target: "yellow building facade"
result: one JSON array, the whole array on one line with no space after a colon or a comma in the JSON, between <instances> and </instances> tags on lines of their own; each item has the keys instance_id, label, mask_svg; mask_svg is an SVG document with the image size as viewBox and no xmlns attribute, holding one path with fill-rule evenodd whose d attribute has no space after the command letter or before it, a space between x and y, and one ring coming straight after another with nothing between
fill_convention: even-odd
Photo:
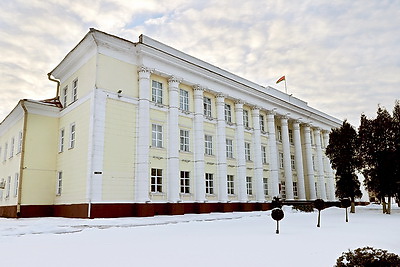
<instances>
[{"instance_id":1,"label":"yellow building facade","mask_svg":"<svg viewBox=\"0 0 400 267\"><path fill-rule=\"evenodd\" d=\"M308 106L306 102L272 88L258 85L170 47L141 34L138 42L132 42L91 28L88 33L48 76L57 85L56 98L44 101L22 100L0 125L0 216L12 217L51 216L84 217L150 216L158 214L176 214L222 211L268 210L272 198L277 195L289 202L313 200L317 198L334 201L334 176L328 159L324 153L330 130L341 125L341 121Z\"/></svg>"}]
</instances>

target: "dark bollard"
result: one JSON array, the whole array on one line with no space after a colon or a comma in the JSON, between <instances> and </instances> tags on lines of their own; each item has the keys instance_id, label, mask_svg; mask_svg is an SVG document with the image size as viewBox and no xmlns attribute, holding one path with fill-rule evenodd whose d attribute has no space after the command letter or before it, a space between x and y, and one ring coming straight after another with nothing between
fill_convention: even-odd
<instances>
[{"instance_id":1,"label":"dark bollard","mask_svg":"<svg viewBox=\"0 0 400 267\"><path fill-rule=\"evenodd\" d=\"M341 200L341 205L344 209L345 207L346 215L346 222L348 222L348 207L352 206L351 205L351 202L349 198L345 198Z\"/></svg>"},{"instance_id":2,"label":"dark bollard","mask_svg":"<svg viewBox=\"0 0 400 267\"><path fill-rule=\"evenodd\" d=\"M321 209L322 211L325 207L325 203L323 199L316 199L314 202L314 206L318 211L318 220L317 227L320 227L320 215Z\"/></svg>"},{"instance_id":3,"label":"dark bollard","mask_svg":"<svg viewBox=\"0 0 400 267\"><path fill-rule=\"evenodd\" d=\"M274 208L271 213L272 218L277 221L277 225L276 234L279 234L279 221L283 219L284 217L284 213L282 209L280 208Z\"/></svg>"}]
</instances>

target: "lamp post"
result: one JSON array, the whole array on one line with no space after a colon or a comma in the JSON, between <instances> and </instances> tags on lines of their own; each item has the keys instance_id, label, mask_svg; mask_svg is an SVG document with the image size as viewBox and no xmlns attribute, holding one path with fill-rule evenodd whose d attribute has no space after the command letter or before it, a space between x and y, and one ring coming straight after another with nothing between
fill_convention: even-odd
<instances>
[{"instance_id":1,"label":"lamp post","mask_svg":"<svg viewBox=\"0 0 400 267\"><path fill-rule=\"evenodd\" d=\"M279 221L283 219L284 217L284 213L282 209L280 208L274 208L271 213L272 218L275 220L276 220L277 224L276 234L279 234Z\"/></svg>"}]
</instances>

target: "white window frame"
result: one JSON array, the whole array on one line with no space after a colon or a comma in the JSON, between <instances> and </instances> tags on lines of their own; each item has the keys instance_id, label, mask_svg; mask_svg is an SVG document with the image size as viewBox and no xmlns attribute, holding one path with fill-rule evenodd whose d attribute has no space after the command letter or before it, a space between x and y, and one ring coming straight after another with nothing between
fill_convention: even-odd
<instances>
[{"instance_id":1,"label":"white window frame","mask_svg":"<svg viewBox=\"0 0 400 267\"><path fill-rule=\"evenodd\" d=\"M73 149L75 147L76 139L76 124L71 122L70 127L69 149Z\"/></svg>"},{"instance_id":2,"label":"white window frame","mask_svg":"<svg viewBox=\"0 0 400 267\"><path fill-rule=\"evenodd\" d=\"M268 180L269 179L264 177L263 180L263 187L264 195L267 196L269 195Z\"/></svg>"},{"instance_id":3,"label":"white window frame","mask_svg":"<svg viewBox=\"0 0 400 267\"><path fill-rule=\"evenodd\" d=\"M295 156L293 155L290 156L291 160L291 169L294 170L296 169L295 158Z\"/></svg>"},{"instance_id":4,"label":"white window frame","mask_svg":"<svg viewBox=\"0 0 400 267\"><path fill-rule=\"evenodd\" d=\"M282 130L281 126L277 126L277 137L279 142L282 142Z\"/></svg>"},{"instance_id":5,"label":"white window frame","mask_svg":"<svg viewBox=\"0 0 400 267\"><path fill-rule=\"evenodd\" d=\"M280 193L282 198L285 199L286 199L286 186L285 181L281 181L281 189Z\"/></svg>"},{"instance_id":6,"label":"white window frame","mask_svg":"<svg viewBox=\"0 0 400 267\"><path fill-rule=\"evenodd\" d=\"M212 105L211 98L205 97L203 97L203 111L205 116L208 117L212 117Z\"/></svg>"},{"instance_id":7,"label":"white window frame","mask_svg":"<svg viewBox=\"0 0 400 267\"><path fill-rule=\"evenodd\" d=\"M158 81L152 80L152 101L156 103L161 104L163 103L163 85L162 83Z\"/></svg>"},{"instance_id":8,"label":"white window frame","mask_svg":"<svg viewBox=\"0 0 400 267\"><path fill-rule=\"evenodd\" d=\"M247 127L248 129L249 125L249 114L248 110L243 110L243 123L244 127Z\"/></svg>"},{"instance_id":9,"label":"white window frame","mask_svg":"<svg viewBox=\"0 0 400 267\"><path fill-rule=\"evenodd\" d=\"M59 196L62 194L62 183L63 173L62 171L58 171L57 173L56 190L56 195Z\"/></svg>"},{"instance_id":10,"label":"white window frame","mask_svg":"<svg viewBox=\"0 0 400 267\"><path fill-rule=\"evenodd\" d=\"M206 194L211 195L215 194L214 193L214 175L211 173L205 173L205 182Z\"/></svg>"},{"instance_id":11,"label":"white window frame","mask_svg":"<svg viewBox=\"0 0 400 267\"><path fill-rule=\"evenodd\" d=\"M264 116L260 114L259 116L260 130L264 132L265 131L265 127Z\"/></svg>"},{"instance_id":12,"label":"white window frame","mask_svg":"<svg viewBox=\"0 0 400 267\"><path fill-rule=\"evenodd\" d=\"M293 183L293 194L296 199L298 196L298 190L297 183L295 180Z\"/></svg>"},{"instance_id":13,"label":"white window frame","mask_svg":"<svg viewBox=\"0 0 400 267\"><path fill-rule=\"evenodd\" d=\"M18 193L19 181L19 173L15 173L14 180L15 178L14 183L14 197L17 197Z\"/></svg>"},{"instance_id":14,"label":"white window frame","mask_svg":"<svg viewBox=\"0 0 400 267\"><path fill-rule=\"evenodd\" d=\"M225 104L225 109L224 107L225 113L224 112L225 116L225 121L229 123L233 122L232 121L232 109L230 104Z\"/></svg>"},{"instance_id":15,"label":"white window frame","mask_svg":"<svg viewBox=\"0 0 400 267\"><path fill-rule=\"evenodd\" d=\"M63 103L62 103L64 108L68 107L67 106L68 96L68 86L65 86L63 89Z\"/></svg>"},{"instance_id":16,"label":"white window frame","mask_svg":"<svg viewBox=\"0 0 400 267\"><path fill-rule=\"evenodd\" d=\"M189 92L185 90L181 89L180 90L180 109L184 111L189 111Z\"/></svg>"},{"instance_id":17,"label":"white window frame","mask_svg":"<svg viewBox=\"0 0 400 267\"><path fill-rule=\"evenodd\" d=\"M230 159L234 158L233 155L233 140L231 139L226 139L226 157L228 158L232 158Z\"/></svg>"},{"instance_id":18,"label":"white window frame","mask_svg":"<svg viewBox=\"0 0 400 267\"><path fill-rule=\"evenodd\" d=\"M294 142L293 135L293 130L289 129L288 132L290 145L291 143L293 146Z\"/></svg>"},{"instance_id":19,"label":"white window frame","mask_svg":"<svg viewBox=\"0 0 400 267\"><path fill-rule=\"evenodd\" d=\"M162 175L163 169L153 168L151 170L151 180L150 187L151 193L161 193L163 192L162 183L163 177Z\"/></svg>"},{"instance_id":20,"label":"white window frame","mask_svg":"<svg viewBox=\"0 0 400 267\"><path fill-rule=\"evenodd\" d=\"M245 142L245 157L246 161L251 161L251 151L250 142Z\"/></svg>"},{"instance_id":21,"label":"white window frame","mask_svg":"<svg viewBox=\"0 0 400 267\"><path fill-rule=\"evenodd\" d=\"M22 131L19 131L18 136L18 141L17 150L17 154L21 153L22 149L23 134Z\"/></svg>"},{"instance_id":22,"label":"white window frame","mask_svg":"<svg viewBox=\"0 0 400 267\"><path fill-rule=\"evenodd\" d=\"M5 198L8 199L10 195L11 187L11 176L8 176L7 180L6 189L6 193Z\"/></svg>"},{"instance_id":23,"label":"white window frame","mask_svg":"<svg viewBox=\"0 0 400 267\"><path fill-rule=\"evenodd\" d=\"M284 160L283 153L281 152L279 152L279 165L280 169L283 169L284 167Z\"/></svg>"},{"instance_id":24,"label":"white window frame","mask_svg":"<svg viewBox=\"0 0 400 267\"><path fill-rule=\"evenodd\" d=\"M65 128L61 128L63 129L60 129L59 136L59 151L61 154L64 150L65 138Z\"/></svg>"},{"instance_id":25,"label":"white window frame","mask_svg":"<svg viewBox=\"0 0 400 267\"><path fill-rule=\"evenodd\" d=\"M4 146L4 150L3 161L6 161L7 159L8 147L8 143L6 142Z\"/></svg>"},{"instance_id":26,"label":"white window frame","mask_svg":"<svg viewBox=\"0 0 400 267\"><path fill-rule=\"evenodd\" d=\"M262 158L262 162L263 164L267 164L267 147L263 145L261 146Z\"/></svg>"},{"instance_id":27,"label":"white window frame","mask_svg":"<svg viewBox=\"0 0 400 267\"><path fill-rule=\"evenodd\" d=\"M190 172L188 171L180 171L180 193L183 194L190 194Z\"/></svg>"},{"instance_id":28,"label":"white window frame","mask_svg":"<svg viewBox=\"0 0 400 267\"><path fill-rule=\"evenodd\" d=\"M73 79L72 86L72 102L75 102L78 98L77 94L78 88L78 81L77 77L74 81Z\"/></svg>"},{"instance_id":29,"label":"white window frame","mask_svg":"<svg viewBox=\"0 0 400 267\"><path fill-rule=\"evenodd\" d=\"M15 139L16 138L12 137L10 143L9 158L12 158L14 155L14 153Z\"/></svg>"},{"instance_id":30,"label":"white window frame","mask_svg":"<svg viewBox=\"0 0 400 267\"><path fill-rule=\"evenodd\" d=\"M249 196L253 195L252 177L248 176L246 176L246 191L248 196L249 194Z\"/></svg>"},{"instance_id":31,"label":"white window frame","mask_svg":"<svg viewBox=\"0 0 400 267\"><path fill-rule=\"evenodd\" d=\"M182 130L181 128L180 133L180 151L189 152L190 150L190 143L189 134L189 130Z\"/></svg>"},{"instance_id":32,"label":"white window frame","mask_svg":"<svg viewBox=\"0 0 400 267\"><path fill-rule=\"evenodd\" d=\"M213 155L213 139L212 141L213 137L210 135L205 135L205 154L208 155Z\"/></svg>"},{"instance_id":33,"label":"white window frame","mask_svg":"<svg viewBox=\"0 0 400 267\"><path fill-rule=\"evenodd\" d=\"M234 195L235 191L234 184L234 175L227 175L227 191L228 195Z\"/></svg>"},{"instance_id":34,"label":"white window frame","mask_svg":"<svg viewBox=\"0 0 400 267\"><path fill-rule=\"evenodd\" d=\"M163 147L163 129L162 125L156 124L152 124L152 147L161 148Z\"/></svg>"}]
</instances>

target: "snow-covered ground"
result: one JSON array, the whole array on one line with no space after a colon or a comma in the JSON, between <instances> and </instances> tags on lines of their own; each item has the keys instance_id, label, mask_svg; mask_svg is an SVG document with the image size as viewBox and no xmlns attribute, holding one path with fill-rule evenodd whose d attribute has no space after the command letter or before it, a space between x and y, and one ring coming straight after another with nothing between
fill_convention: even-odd
<instances>
[{"instance_id":1,"label":"snow-covered ground","mask_svg":"<svg viewBox=\"0 0 400 267\"><path fill-rule=\"evenodd\" d=\"M324 209L321 214L321 228L317 228L317 212L311 213L295 212L289 207L284 207L285 217L280 224L280 235L275 234L276 224L270 216L270 211L262 212L191 214L180 216L159 216L147 218L84 219L46 218L20 219L10 219L0 218L0 266L168 266L298 266L315 267L333 266L342 252L359 247L370 246L387 250L400 255L400 208L394 207L391 215L382 215L381 206L371 205L366 207L357 207L357 214L350 214L349 223L346 223L344 209L334 208Z\"/></svg>"}]
</instances>

